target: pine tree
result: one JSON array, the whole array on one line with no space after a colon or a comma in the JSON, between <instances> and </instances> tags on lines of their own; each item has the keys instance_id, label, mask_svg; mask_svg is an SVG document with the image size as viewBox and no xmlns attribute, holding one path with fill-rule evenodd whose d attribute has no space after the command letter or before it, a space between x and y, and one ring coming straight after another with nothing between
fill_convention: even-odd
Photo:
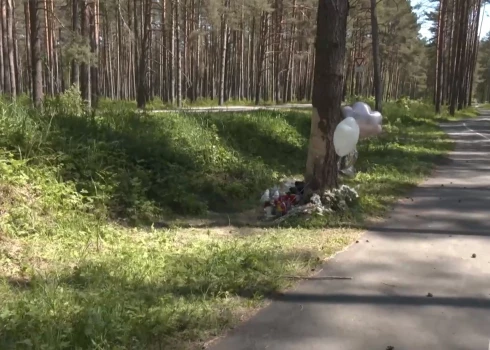
<instances>
[{"instance_id":1,"label":"pine tree","mask_svg":"<svg viewBox=\"0 0 490 350\"><path fill-rule=\"evenodd\" d=\"M311 128L305 180L312 191L321 191L327 188L337 187L338 181L337 158L333 145L333 136L335 128L342 118L340 109L343 95L344 62L346 49L348 2L341 0L319 1L317 17L317 24L315 64L313 95L313 114L311 122Z\"/></svg>"}]
</instances>

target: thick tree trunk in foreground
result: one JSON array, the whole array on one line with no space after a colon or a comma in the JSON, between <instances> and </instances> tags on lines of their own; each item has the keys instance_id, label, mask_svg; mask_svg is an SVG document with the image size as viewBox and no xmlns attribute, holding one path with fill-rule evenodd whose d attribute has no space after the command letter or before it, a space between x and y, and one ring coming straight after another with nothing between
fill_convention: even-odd
<instances>
[{"instance_id":1,"label":"thick tree trunk in foreground","mask_svg":"<svg viewBox=\"0 0 490 350\"><path fill-rule=\"evenodd\" d=\"M180 18L179 12L180 10L179 5L180 7L180 0L174 0L175 7L175 11L174 13L175 17L176 49L176 76L177 80L176 87L176 100L178 108L182 107L182 66L181 47L181 43L180 39L181 35Z\"/></svg>"},{"instance_id":2,"label":"thick tree trunk in foreground","mask_svg":"<svg viewBox=\"0 0 490 350\"><path fill-rule=\"evenodd\" d=\"M348 4L347 0L319 0L317 19L317 29L313 93L312 99L313 111L305 178L308 187L314 191L320 191L324 189L336 187L338 183L337 157L333 144L333 134L336 126L342 119L340 107L342 101L344 66L344 61L346 49L346 39Z\"/></svg>"},{"instance_id":3,"label":"thick tree trunk in foreground","mask_svg":"<svg viewBox=\"0 0 490 350\"><path fill-rule=\"evenodd\" d=\"M92 54L95 58L95 60L98 60L100 31L99 26L99 0L93 0L90 6L90 15L89 19L90 27L90 49ZM96 64L92 64L90 68L90 82L91 104L92 107L96 108L98 104L99 94L99 70Z\"/></svg>"},{"instance_id":4,"label":"thick tree trunk in foreground","mask_svg":"<svg viewBox=\"0 0 490 350\"><path fill-rule=\"evenodd\" d=\"M29 0L30 30L31 47L32 85L32 99L35 106L40 108L43 98L43 86L42 71L41 48L40 30L39 11L39 7L38 0Z\"/></svg>"},{"instance_id":5,"label":"thick tree trunk in foreground","mask_svg":"<svg viewBox=\"0 0 490 350\"><path fill-rule=\"evenodd\" d=\"M479 46L479 39L481 36L481 22L480 18L481 10L483 2L482 0L478 0L476 4L476 19L474 25L473 50L471 58L471 63L469 83L468 99L467 103L468 107L472 105L473 90L474 86L475 71L477 66L477 62Z\"/></svg>"},{"instance_id":6,"label":"thick tree trunk in foreground","mask_svg":"<svg viewBox=\"0 0 490 350\"><path fill-rule=\"evenodd\" d=\"M14 39L14 25L15 27L14 18L14 7L13 0L5 0L6 4L7 34L7 43L8 60L10 76L9 75L10 82L11 94L11 98L15 99L17 92L17 81L15 71L16 73L16 63L14 51L15 50Z\"/></svg>"},{"instance_id":7,"label":"thick tree trunk in foreground","mask_svg":"<svg viewBox=\"0 0 490 350\"><path fill-rule=\"evenodd\" d=\"M79 35L80 29L80 19L79 4L79 0L72 0L72 29L75 34ZM71 63L71 84L74 85L79 85L80 74L79 69L79 65L75 58L73 59Z\"/></svg>"},{"instance_id":8,"label":"thick tree trunk in foreground","mask_svg":"<svg viewBox=\"0 0 490 350\"><path fill-rule=\"evenodd\" d=\"M221 20L221 48L220 59L219 86L219 90L218 103L220 106L224 104L225 98L225 88L226 68L227 46L228 36L227 38L228 29L227 22L226 24L227 19L224 13ZM225 6L226 8L226 1Z\"/></svg>"},{"instance_id":9,"label":"thick tree trunk in foreground","mask_svg":"<svg viewBox=\"0 0 490 350\"><path fill-rule=\"evenodd\" d=\"M72 29L75 34L80 35L80 19L79 0L72 0ZM71 63L71 85L79 85L80 76L79 65L76 59L73 59Z\"/></svg>"},{"instance_id":10,"label":"thick tree trunk in foreground","mask_svg":"<svg viewBox=\"0 0 490 350\"><path fill-rule=\"evenodd\" d=\"M136 98L137 100L137 107L141 109L145 108L147 100L148 93L147 74L148 70L150 38L151 32L151 2L146 0L143 4L144 8L143 26L143 30L140 48L138 58L138 69Z\"/></svg>"},{"instance_id":11,"label":"thick tree trunk in foreground","mask_svg":"<svg viewBox=\"0 0 490 350\"><path fill-rule=\"evenodd\" d=\"M86 62L82 62L80 69L80 89L83 100L86 101L87 105L91 106L90 81L90 65ZM81 16L81 35L86 39L89 35L90 24L89 21L90 11L87 0L82 0L80 4Z\"/></svg>"},{"instance_id":12,"label":"thick tree trunk in foreground","mask_svg":"<svg viewBox=\"0 0 490 350\"><path fill-rule=\"evenodd\" d=\"M435 93L435 110L436 114L440 114L441 110L442 98L443 73L444 53L444 37L446 9L446 0L440 0L440 5L438 23L437 45L436 66Z\"/></svg>"},{"instance_id":13,"label":"thick tree trunk in foreground","mask_svg":"<svg viewBox=\"0 0 490 350\"><path fill-rule=\"evenodd\" d=\"M375 109L380 112L382 112L382 86L380 68L379 40L379 32L377 16L376 9L376 0L371 0L371 18L372 38L373 60L374 80L373 78L375 97Z\"/></svg>"}]
</instances>

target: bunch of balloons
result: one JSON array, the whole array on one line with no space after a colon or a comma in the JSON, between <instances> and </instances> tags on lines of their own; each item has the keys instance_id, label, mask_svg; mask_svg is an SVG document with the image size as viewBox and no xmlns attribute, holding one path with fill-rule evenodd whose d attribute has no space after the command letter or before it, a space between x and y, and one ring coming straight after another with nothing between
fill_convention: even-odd
<instances>
[{"instance_id":1,"label":"bunch of balloons","mask_svg":"<svg viewBox=\"0 0 490 350\"><path fill-rule=\"evenodd\" d=\"M353 166L357 158L357 152L356 147L359 140L365 139L380 134L382 130L382 116L380 112L376 111L372 111L368 104L361 102L357 102L350 106L342 106L341 109L344 119L338 124L334 132L333 142L336 154L341 157L339 164L339 170L343 172L348 172L353 170Z\"/></svg>"}]
</instances>

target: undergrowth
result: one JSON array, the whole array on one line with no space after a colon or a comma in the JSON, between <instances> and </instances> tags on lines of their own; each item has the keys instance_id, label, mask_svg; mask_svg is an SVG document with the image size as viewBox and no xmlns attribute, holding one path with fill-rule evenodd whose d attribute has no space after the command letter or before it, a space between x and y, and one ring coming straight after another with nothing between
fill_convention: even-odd
<instances>
[{"instance_id":1,"label":"undergrowth","mask_svg":"<svg viewBox=\"0 0 490 350\"><path fill-rule=\"evenodd\" d=\"M359 231L339 228L327 230L323 228L356 223L367 216L381 215L394 199L428 173L439 158L451 148L451 144L438 128L436 123L449 119L446 115L434 117L431 107L421 102L402 100L385 104L384 135L359 145L358 176L346 182L357 187L361 197L358 207L342 217L330 217L287 224L296 228L160 229L122 226L114 218L135 224L148 223L177 214L202 214L209 210L226 213L255 207L262 191L285 176L303 174L309 130L309 112L299 111L203 114L142 114L125 105L108 104L96 114L86 112L77 92L73 91L47 102L43 113L29 109L25 103L0 102L0 300L0 349L184 349L202 343L238 321L266 298L291 284L285 275L307 275L325 259L357 239ZM467 109L465 117L470 117L474 112Z\"/></svg>"},{"instance_id":2,"label":"undergrowth","mask_svg":"<svg viewBox=\"0 0 490 350\"><path fill-rule=\"evenodd\" d=\"M17 159L23 159L29 166L56 171L57 179L76 188L77 192L101 211L117 218L123 218L132 224L157 222L174 215L203 215L209 211L227 213L253 208L262 191L286 176L297 176L303 174L309 130L309 111L257 111L246 113L141 114L123 105L113 105L94 115L85 112L80 98L72 89L65 94L48 102L43 115L20 105L2 104L0 120L2 127L0 145ZM375 174L374 182L389 176L395 187L404 177L415 179L430 167L434 156L449 149L449 145L437 127L429 106L421 103L402 100L385 106L385 128L388 132L386 136L360 144L359 183L369 182L364 174Z\"/></svg>"}]
</instances>

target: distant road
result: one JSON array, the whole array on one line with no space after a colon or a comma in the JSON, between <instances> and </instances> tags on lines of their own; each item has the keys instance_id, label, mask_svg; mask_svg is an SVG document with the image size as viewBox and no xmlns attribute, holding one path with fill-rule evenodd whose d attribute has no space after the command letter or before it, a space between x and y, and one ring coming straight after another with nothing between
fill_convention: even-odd
<instances>
[{"instance_id":1,"label":"distant road","mask_svg":"<svg viewBox=\"0 0 490 350\"><path fill-rule=\"evenodd\" d=\"M284 105L264 106L223 106L201 107L188 107L177 109L169 109L155 110L149 111L152 113L191 112L193 113L204 112L244 112L248 111L269 110L299 109L307 109L312 108L312 104L282 104Z\"/></svg>"}]
</instances>

